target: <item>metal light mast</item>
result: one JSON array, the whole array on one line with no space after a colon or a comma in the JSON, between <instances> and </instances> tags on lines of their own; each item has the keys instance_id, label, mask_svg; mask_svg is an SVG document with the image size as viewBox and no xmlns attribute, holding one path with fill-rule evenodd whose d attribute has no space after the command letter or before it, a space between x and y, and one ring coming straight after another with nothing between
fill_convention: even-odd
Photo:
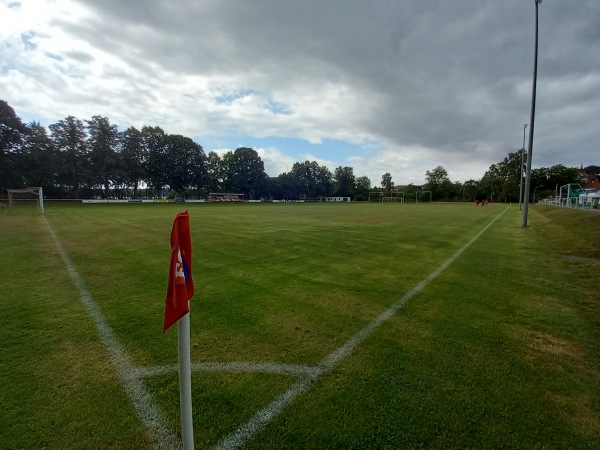
<instances>
[{"instance_id":1,"label":"metal light mast","mask_svg":"<svg viewBox=\"0 0 600 450\"><path fill-rule=\"evenodd\" d=\"M531 110L530 117L529 140L528 149L526 174L525 193L522 227L526 227L527 225L529 200L530 192L531 172L532 150L533 144L534 124L535 114L536 94L537 72L538 46L538 8L542 1L542 0L535 0L535 40L534 63Z\"/></svg>"}]
</instances>

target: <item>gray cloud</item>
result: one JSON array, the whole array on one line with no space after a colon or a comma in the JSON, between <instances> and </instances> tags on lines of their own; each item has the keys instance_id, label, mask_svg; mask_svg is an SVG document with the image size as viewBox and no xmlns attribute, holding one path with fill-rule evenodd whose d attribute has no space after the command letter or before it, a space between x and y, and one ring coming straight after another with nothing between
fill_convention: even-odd
<instances>
[{"instance_id":1,"label":"gray cloud","mask_svg":"<svg viewBox=\"0 0 600 450\"><path fill-rule=\"evenodd\" d=\"M419 0L361 2L357 0L282 2L277 0L229 1L83 1L89 13L74 19L67 14L52 16L44 33L59 29L73 45L62 44L62 61L55 60L56 72L41 74L40 69L49 59L25 62L24 49L17 55L11 51L15 66L32 87L40 81L56 92L42 97L40 113L66 115L65 107L76 102L82 112L97 105L103 111L89 111L86 115L105 114L125 126L146 123L168 124L169 131L198 136L232 132L254 136L291 136L318 142L327 137L363 145L363 155L350 155L346 161L366 161L365 154L387 159L400 170L444 165L461 180L480 177L486 168L521 146L523 124L529 121L531 90L535 9L533 0L424 2ZM594 0L563 2L548 0L540 6L540 41L537 120L535 130L534 165L599 164L597 119L600 112L600 3ZM7 99L11 104L32 106L31 98L14 88ZM0 86L15 82L1 71ZM43 46L45 40L31 41L27 45ZM281 156L286 149L264 153Z\"/></svg>"}]
</instances>

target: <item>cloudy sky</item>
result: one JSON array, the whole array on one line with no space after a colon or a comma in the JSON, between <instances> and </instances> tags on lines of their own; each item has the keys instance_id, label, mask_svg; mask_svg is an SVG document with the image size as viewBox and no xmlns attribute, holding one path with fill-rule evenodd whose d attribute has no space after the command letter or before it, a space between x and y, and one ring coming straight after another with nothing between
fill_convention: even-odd
<instances>
[{"instance_id":1,"label":"cloudy sky","mask_svg":"<svg viewBox=\"0 0 600 450\"><path fill-rule=\"evenodd\" d=\"M356 177L366 175L378 186L384 172L390 172L396 185L424 182L426 171L442 165L454 182L480 178L489 167L523 145L523 125L529 122L533 68L535 17L535 0L294 0L0 0L0 99L6 100L26 123L35 120L47 125L71 115L85 120L100 114L122 129L132 126L159 125L168 133L190 136L208 152L231 150L243 146L257 149L270 176L289 171L295 161L315 160L333 171L338 166L353 166ZM600 165L600 0L547 0L539 7L540 27L537 104L532 167Z\"/></svg>"}]
</instances>

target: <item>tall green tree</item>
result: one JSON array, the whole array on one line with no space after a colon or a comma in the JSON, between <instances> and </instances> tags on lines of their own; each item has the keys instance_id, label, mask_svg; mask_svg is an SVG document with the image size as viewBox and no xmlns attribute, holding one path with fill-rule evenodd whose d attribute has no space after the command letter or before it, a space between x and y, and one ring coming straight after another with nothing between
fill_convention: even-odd
<instances>
[{"instance_id":1,"label":"tall green tree","mask_svg":"<svg viewBox=\"0 0 600 450\"><path fill-rule=\"evenodd\" d=\"M426 185L426 190L432 191L432 198L435 200L443 198L445 194L444 190L444 186L447 186L450 181L448 173L442 166L438 166L431 171L427 170L425 175Z\"/></svg>"},{"instance_id":2,"label":"tall green tree","mask_svg":"<svg viewBox=\"0 0 600 450\"><path fill-rule=\"evenodd\" d=\"M326 166L321 166L318 170L317 194L318 197L326 197L331 195L333 191L333 175L330 171Z\"/></svg>"},{"instance_id":3,"label":"tall green tree","mask_svg":"<svg viewBox=\"0 0 600 450\"><path fill-rule=\"evenodd\" d=\"M134 189L133 194L134 198L138 198L138 188L145 176L144 164L146 159L145 149L143 143L142 133L134 127L129 127L120 134L121 148L120 156L123 175L123 180L126 185Z\"/></svg>"},{"instance_id":4,"label":"tall green tree","mask_svg":"<svg viewBox=\"0 0 600 450\"><path fill-rule=\"evenodd\" d=\"M488 171L484 175L479 182L480 192L483 197L487 198L491 201L505 201L505 198L503 194L503 187L504 181L502 177L496 176L494 169L495 169L495 165L492 165Z\"/></svg>"},{"instance_id":5,"label":"tall green tree","mask_svg":"<svg viewBox=\"0 0 600 450\"><path fill-rule=\"evenodd\" d=\"M357 178L356 179L356 183L355 190L356 200L364 201L369 199L369 193L371 190L371 180L366 176L362 176Z\"/></svg>"},{"instance_id":6,"label":"tall green tree","mask_svg":"<svg viewBox=\"0 0 600 450\"><path fill-rule=\"evenodd\" d=\"M102 185L104 196L108 198L110 194L111 183L115 182L120 176L121 167L118 155L119 145L119 133L117 125L111 125L108 118L95 115L92 119L87 121L88 134L90 153L90 163L93 174L92 179L94 182Z\"/></svg>"},{"instance_id":7,"label":"tall green tree","mask_svg":"<svg viewBox=\"0 0 600 450\"><path fill-rule=\"evenodd\" d=\"M482 195L490 199L495 198L501 201L518 201L521 182L521 173L522 167L521 163L525 161L526 156L522 148L516 152L510 153L500 162L491 165L482 178L481 183L481 187L483 190Z\"/></svg>"},{"instance_id":8,"label":"tall green tree","mask_svg":"<svg viewBox=\"0 0 600 450\"><path fill-rule=\"evenodd\" d=\"M447 185L448 199L451 200L455 200L462 199L463 188L463 184L459 182L448 182Z\"/></svg>"},{"instance_id":9,"label":"tall green tree","mask_svg":"<svg viewBox=\"0 0 600 450\"><path fill-rule=\"evenodd\" d=\"M180 135L167 135L165 140L166 144L166 168L167 184L180 195L195 182L195 166L198 154L202 151L201 147L190 138Z\"/></svg>"},{"instance_id":10,"label":"tall green tree","mask_svg":"<svg viewBox=\"0 0 600 450\"><path fill-rule=\"evenodd\" d=\"M386 173L382 175L381 186L384 189L391 195L392 190L393 186L392 177L390 173Z\"/></svg>"},{"instance_id":11,"label":"tall green tree","mask_svg":"<svg viewBox=\"0 0 600 450\"><path fill-rule=\"evenodd\" d=\"M149 126L143 126L141 131L143 147L146 158L144 166L145 176L145 181L155 192L156 196L160 196L161 189L168 183L167 162L167 152L166 135L162 128L158 126L153 127Z\"/></svg>"},{"instance_id":12,"label":"tall green tree","mask_svg":"<svg viewBox=\"0 0 600 450\"><path fill-rule=\"evenodd\" d=\"M237 149L233 152L228 152L224 155L223 159L225 170L225 187L229 190L245 194L247 199L252 199L259 198L263 192L268 177L264 169L264 163L256 151L250 148L243 147Z\"/></svg>"},{"instance_id":13,"label":"tall green tree","mask_svg":"<svg viewBox=\"0 0 600 450\"><path fill-rule=\"evenodd\" d=\"M203 149L200 145L196 143L197 151L194 152L192 166L193 164L193 178L192 185L196 188L198 197L202 197L208 192L207 188L209 184L207 168L207 157Z\"/></svg>"},{"instance_id":14,"label":"tall green tree","mask_svg":"<svg viewBox=\"0 0 600 450\"><path fill-rule=\"evenodd\" d=\"M67 188L72 198L79 198L80 189L88 180L91 173L87 140L87 134L84 122L73 116L67 116L66 118L50 125L50 135L59 156L59 172L58 176L59 184Z\"/></svg>"},{"instance_id":15,"label":"tall green tree","mask_svg":"<svg viewBox=\"0 0 600 450\"><path fill-rule=\"evenodd\" d=\"M220 192L223 187L224 177L224 171L225 171L223 163L219 155L216 152L212 151L207 155L206 164L206 175L207 179L206 184L206 188L208 192Z\"/></svg>"},{"instance_id":16,"label":"tall green tree","mask_svg":"<svg viewBox=\"0 0 600 450\"><path fill-rule=\"evenodd\" d=\"M289 172L287 173L283 173L275 177L270 179L270 194L273 199L284 200L296 200L300 197L297 179Z\"/></svg>"},{"instance_id":17,"label":"tall green tree","mask_svg":"<svg viewBox=\"0 0 600 450\"><path fill-rule=\"evenodd\" d=\"M463 191L462 195L463 199L469 201L473 201L478 198L478 182L472 179L466 181L463 185Z\"/></svg>"},{"instance_id":18,"label":"tall green tree","mask_svg":"<svg viewBox=\"0 0 600 450\"><path fill-rule=\"evenodd\" d=\"M580 182L580 171L573 167L570 168L560 164L549 167L542 167L531 170L530 201L540 198L545 195L551 195L563 185Z\"/></svg>"},{"instance_id":19,"label":"tall green tree","mask_svg":"<svg viewBox=\"0 0 600 450\"><path fill-rule=\"evenodd\" d=\"M589 165L591 166L586 166L583 170L585 173L596 177L600 177L600 166L596 165Z\"/></svg>"},{"instance_id":20,"label":"tall green tree","mask_svg":"<svg viewBox=\"0 0 600 450\"><path fill-rule=\"evenodd\" d=\"M549 190L554 190L557 184L560 188L560 186L571 183L580 183L580 172L577 168L573 167L567 167L562 164L551 166L548 170L548 178L547 183L544 187Z\"/></svg>"},{"instance_id":21,"label":"tall green tree","mask_svg":"<svg viewBox=\"0 0 600 450\"><path fill-rule=\"evenodd\" d=\"M417 197L416 195L417 191L417 187L412 183L411 183L406 186L406 187L404 191L405 193L405 200L408 201L416 201Z\"/></svg>"},{"instance_id":22,"label":"tall green tree","mask_svg":"<svg viewBox=\"0 0 600 450\"><path fill-rule=\"evenodd\" d=\"M28 186L39 186L43 187L46 194L53 192L57 182L58 174L57 156L53 141L50 138L45 127L38 122L33 121L28 125L29 131L25 137L21 150L22 155L21 160L24 184Z\"/></svg>"},{"instance_id":23,"label":"tall green tree","mask_svg":"<svg viewBox=\"0 0 600 450\"><path fill-rule=\"evenodd\" d=\"M27 127L16 114L13 108L5 100L0 100L0 186L9 187L16 187L22 184L22 176L20 168L18 150L23 140L23 137L29 132Z\"/></svg>"},{"instance_id":24,"label":"tall green tree","mask_svg":"<svg viewBox=\"0 0 600 450\"><path fill-rule=\"evenodd\" d=\"M293 166L290 174L295 180L299 197L304 198L314 198L327 196L330 192L331 188L332 176L326 166L321 167L316 161L306 161L302 163L296 162Z\"/></svg>"},{"instance_id":25,"label":"tall green tree","mask_svg":"<svg viewBox=\"0 0 600 450\"><path fill-rule=\"evenodd\" d=\"M353 168L348 166L344 167L339 166L335 169L334 176L335 194L338 196L353 196L356 182L356 179L353 173Z\"/></svg>"},{"instance_id":26,"label":"tall green tree","mask_svg":"<svg viewBox=\"0 0 600 450\"><path fill-rule=\"evenodd\" d=\"M301 197L304 198L312 198L316 197L317 186L318 182L318 163L306 161L302 163L298 162L293 164L290 174L295 180Z\"/></svg>"}]
</instances>

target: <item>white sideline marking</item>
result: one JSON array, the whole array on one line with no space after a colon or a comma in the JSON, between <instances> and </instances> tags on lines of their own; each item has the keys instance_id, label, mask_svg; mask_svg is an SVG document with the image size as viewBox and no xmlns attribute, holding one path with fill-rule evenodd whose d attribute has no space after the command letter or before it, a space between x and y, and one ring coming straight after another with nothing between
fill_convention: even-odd
<instances>
[{"instance_id":1,"label":"white sideline marking","mask_svg":"<svg viewBox=\"0 0 600 450\"><path fill-rule=\"evenodd\" d=\"M244 424L218 444L215 448L226 450L242 447L252 436L263 428L273 419L281 413L284 408L294 401L297 396L309 390L311 385L340 362L367 337L381 325L391 317L411 298L423 289L441 273L469 247L511 207L509 207L498 215L466 244L443 263L426 278L414 288L363 328L345 343L323 359L318 365L316 370L312 373L305 375L294 383L291 387L260 411Z\"/></svg>"},{"instance_id":2,"label":"white sideline marking","mask_svg":"<svg viewBox=\"0 0 600 450\"><path fill-rule=\"evenodd\" d=\"M64 263L73 283L79 292L80 298L92 320L100 337L108 352L111 360L115 366L125 390L142 424L147 431L154 447L160 449L168 449L179 448L181 444L177 438L166 425L160 410L149 394L144 383L138 376L124 348L106 320L103 314L87 290L84 282L61 244L47 219L43 217L48 229Z\"/></svg>"}]
</instances>

